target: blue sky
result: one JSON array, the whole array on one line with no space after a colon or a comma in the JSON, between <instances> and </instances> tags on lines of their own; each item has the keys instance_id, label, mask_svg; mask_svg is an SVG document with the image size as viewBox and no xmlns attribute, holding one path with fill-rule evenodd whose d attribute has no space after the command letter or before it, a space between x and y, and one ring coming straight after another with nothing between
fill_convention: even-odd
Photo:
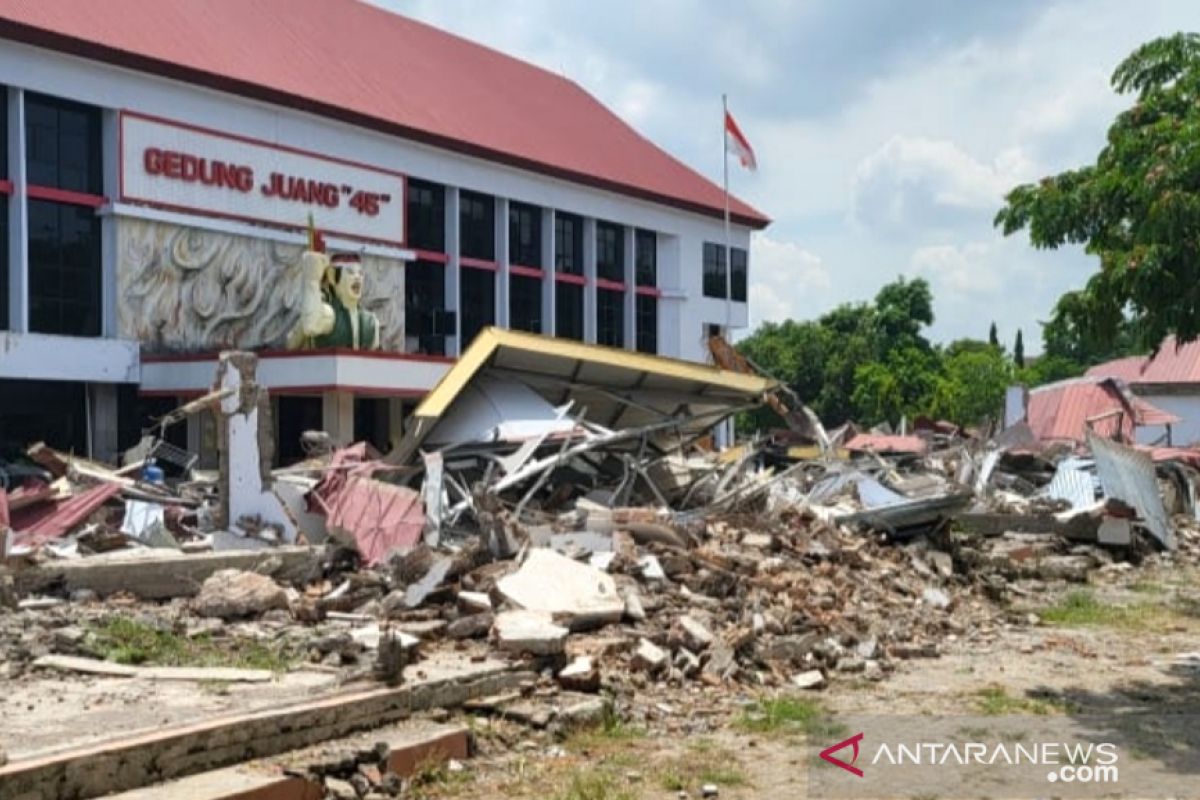
<instances>
[{"instance_id":1,"label":"blue sky","mask_svg":"<svg viewBox=\"0 0 1200 800\"><path fill-rule=\"evenodd\" d=\"M1107 82L1115 65L1138 44L1156 36L1200 27L1200 7L1192 0L1049 0L803 0L746 0L742 2L531 0L374 0L381 5L565 75L584 87L645 135L705 175L721 180L720 96L722 92L759 157L757 174L731 168L733 190L776 220L751 243L751 322L816 316L841 302L867 299L898 274L929 279L935 294L934 338L985 337L993 319L1006 343L1023 327L1028 353L1040 351L1039 321L1046 318L1060 293L1082 285L1097 263L1079 250L1035 252L1022 234L1004 240L990 224L1005 192L1014 184L1094 161L1113 116L1129 102L1113 93Z\"/></svg>"}]
</instances>

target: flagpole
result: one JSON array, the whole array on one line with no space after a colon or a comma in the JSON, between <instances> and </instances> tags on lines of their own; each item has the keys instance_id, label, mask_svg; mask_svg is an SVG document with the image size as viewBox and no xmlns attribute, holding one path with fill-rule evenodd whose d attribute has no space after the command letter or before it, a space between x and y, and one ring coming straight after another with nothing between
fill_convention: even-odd
<instances>
[{"instance_id":1,"label":"flagpole","mask_svg":"<svg viewBox=\"0 0 1200 800\"><path fill-rule=\"evenodd\" d=\"M731 340L731 257L730 210L727 119L728 120L727 97L723 92L722 98L723 110L721 123L722 135L724 196L725 273L725 283L726 317L724 337L727 341Z\"/></svg>"}]
</instances>

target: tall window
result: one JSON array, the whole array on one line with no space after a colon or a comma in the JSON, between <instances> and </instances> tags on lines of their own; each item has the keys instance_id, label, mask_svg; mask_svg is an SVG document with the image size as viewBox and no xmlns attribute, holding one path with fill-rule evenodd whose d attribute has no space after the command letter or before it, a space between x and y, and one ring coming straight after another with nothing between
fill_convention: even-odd
<instances>
[{"instance_id":1,"label":"tall window","mask_svg":"<svg viewBox=\"0 0 1200 800\"><path fill-rule=\"evenodd\" d=\"M510 263L537 268L542 268L541 230L542 212L538 207L521 203L509 202L509 230Z\"/></svg>"},{"instance_id":2,"label":"tall window","mask_svg":"<svg viewBox=\"0 0 1200 800\"><path fill-rule=\"evenodd\" d=\"M635 235L635 277L637 286L653 287L657 285L657 238L655 232L638 229Z\"/></svg>"},{"instance_id":3,"label":"tall window","mask_svg":"<svg viewBox=\"0 0 1200 800\"><path fill-rule=\"evenodd\" d=\"M408 230L408 243L410 247L440 253L445 251L445 191L442 185L416 179L409 179L407 184Z\"/></svg>"},{"instance_id":4,"label":"tall window","mask_svg":"<svg viewBox=\"0 0 1200 800\"><path fill-rule=\"evenodd\" d=\"M94 210L102 204L101 119L98 108L27 92L25 96L26 152L29 187L28 221L30 329L37 332L84 336L101 335L101 223ZM51 190L71 192L66 197Z\"/></svg>"},{"instance_id":5,"label":"tall window","mask_svg":"<svg viewBox=\"0 0 1200 800\"><path fill-rule=\"evenodd\" d=\"M596 256L597 276L603 279L619 282L625 282L624 243L624 231L622 227L612 223L602 222L596 222Z\"/></svg>"},{"instance_id":6,"label":"tall window","mask_svg":"<svg viewBox=\"0 0 1200 800\"><path fill-rule=\"evenodd\" d=\"M562 212L555 212L555 265L556 271L569 274L580 275L584 274L583 265L583 222L580 217Z\"/></svg>"},{"instance_id":7,"label":"tall window","mask_svg":"<svg viewBox=\"0 0 1200 800\"><path fill-rule=\"evenodd\" d=\"M495 323L495 273L489 270L466 268L460 271L462 330L462 345L460 352L469 345L482 328Z\"/></svg>"},{"instance_id":8,"label":"tall window","mask_svg":"<svg viewBox=\"0 0 1200 800\"><path fill-rule=\"evenodd\" d=\"M597 343L615 347L624 347L624 293L620 291L604 289L597 289Z\"/></svg>"},{"instance_id":9,"label":"tall window","mask_svg":"<svg viewBox=\"0 0 1200 800\"><path fill-rule=\"evenodd\" d=\"M555 336L573 339L580 341L584 340L584 286L565 282L557 282L555 288Z\"/></svg>"},{"instance_id":10,"label":"tall window","mask_svg":"<svg viewBox=\"0 0 1200 800\"><path fill-rule=\"evenodd\" d=\"M703 296L725 299L727 295L725 259L725 248L721 245L706 242L703 246Z\"/></svg>"},{"instance_id":11,"label":"tall window","mask_svg":"<svg viewBox=\"0 0 1200 800\"><path fill-rule=\"evenodd\" d=\"M490 261L495 260L495 216L494 199L490 196L462 190L460 194L460 231L461 255L472 258Z\"/></svg>"},{"instance_id":12,"label":"tall window","mask_svg":"<svg viewBox=\"0 0 1200 800\"><path fill-rule=\"evenodd\" d=\"M452 334L453 320L445 310L445 267L440 263L422 260L407 263L405 275L405 335L410 341L409 346L413 352L436 355L445 355L445 337Z\"/></svg>"},{"instance_id":13,"label":"tall window","mask_svg":"<svg viewBox=\"0 0 1200 800\"><path fill-rule=\"evenodd\" d=\"M542 307L541 298L542 280L531 276L512 274L510 278L510 327L515 330L522 330L537 333L542 332Z\"/></svg>"},{"instance_id":14,"label":"tall window","mask_svg":"<svg viewBox=\"0 0 1200 800\"><path fill-rule=\"evenodd\" d=\"M731 273L730 278L732 299L736 301L745 302L747 298L747 267L748 255L746 250L738 248L731 248Z\"/></svg>"},{"instance_id":15,"label":"tall window","mask_svg":"<svg viewBox=\"0 0 1200 800\"><path fill-rule=\"evenodd\" d=\"M639 295L635 297L636 305L636 347L639 352L657 354L658 299L651 295Z\"/></svg>"},{"instance_id":16,"label":"tall window","mask_svg":"<svg viewBox=\"0 0 1200 800\"><path fill-rule=\"evenodd\" d=\"M7 193L0 192L0 330L8 329L9 325L9 257L8 223L9 197ZM4 132L6 142L8 125L6 94L4 86L0 84L0 131ZM0 147L0 179L8 180L8 147Z\"/></svg>"}]
</instances>

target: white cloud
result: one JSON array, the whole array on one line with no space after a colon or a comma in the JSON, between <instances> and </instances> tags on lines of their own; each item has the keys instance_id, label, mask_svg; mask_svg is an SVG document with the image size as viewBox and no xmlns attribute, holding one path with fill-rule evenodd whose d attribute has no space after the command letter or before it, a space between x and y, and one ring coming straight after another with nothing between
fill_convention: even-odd
<instances>
[{"instance_id":1,"label":"white cloud","mask_svg":"<svg viewBox=\"0 0 1200 800\"><path fill-rule=\"evenodd\" d=\"M954 225L964 212L993 211L1001 204L1004 194L1017 183L1031 177L1032 165L1018 148L1009 148L999 154L990 165L971 157L952 141L896 135L892 137L877 150L859 162L852 181L851 202L854 219L865 226L878 228L885 232L918 233L922 226ZM977 214L970 213L972 224Z\"/></svg>"},{"instance_id":2,"label":"white cloud","mask_svg":"<svg viewBox=\"0 0 1200 800\"><path fill-rule=\"evenodd\" d=\"M1002 288L1003 284L1000 273L993 261L998 242L972 242L964 245L948 244L923 246L915 250L910 260L915 275L928 278L935 293L935 298L953 294L957 300L970 295L988 295Z\"/></svg>"},{"instance_id":3,"label":"white cloud","mask_svg":"<svg viewBox=\"0 0 1200 800\"><path fill-rule=\"evenodd\" d=\"M829 271L820 257L802 248L794 242L777 240L767 235L757 235L751 241L751 281L749 289L752 325L770 321L781 321L791 318L809 318L826 305L832 281Z\"/></svg>"}]
</instances>

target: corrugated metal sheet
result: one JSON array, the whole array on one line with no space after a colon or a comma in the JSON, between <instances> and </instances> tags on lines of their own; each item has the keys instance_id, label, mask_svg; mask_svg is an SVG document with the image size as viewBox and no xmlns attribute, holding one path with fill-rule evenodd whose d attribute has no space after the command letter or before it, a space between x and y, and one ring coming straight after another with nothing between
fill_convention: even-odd
<instances>
[{"instance_id":1,"label":"corrugated metal sheet","mask_svg":"<svg viewBox=\"0 0 1200 800\"><path fill-rule=\"evenodd\" d=\"M719 216L723 213L723 189L652 144L571 80L429 26L356 0L102 0L0 0L0 36L348 121L466 153ZM760 228L770 221L760 212L734 197L730 205L734 219ZM203 121L239 132L236 119ZM406 171L403 164L382 164L387 167Z\"/></svg>"},{"instance_id":2,"label":"corrugated metal sheet","mask_svg":"<svg viewBox=\"0 0 1200 800\"><path fill-rule=\"evenodd\" d=\"M1082 442L1089 428L1098 435L1111 439L1116 438L1133 441L1135 427L1177 423L1179 418L1130 393L1126 387L1116 380L1082 377L1046 385L1029 392L1028 423L1035 436L1042 441L1064 440Z\"/></svg>"},{"instance_id":3,"label":"corrugated metal sheet","mask_svg":"<svg viewBox=\"0 0 1200 800\"><path fill-rule=\"evenodd\" d=\"M1130 384L1134 384L1141 379L1143 370L1149 360L1148 356L1142 355L1116 359L1096 365L1086 371L1085 377L1094 378L1118 378Z\"/></svg>"},{"instance_id":4,"label":"corrugated metal sheet","mask_svg":"<svg viewBox=\"0 0 1200 800\"><path fill-rule=\"evenodd\" d=\"M102 483L72 495L67 499L51 503L36 505L12 512L11 525L15 533L14 543L20 545L37 546L47 541L61 537L80 525L109 499L120 493L122 487L116 483Z\"/></svg>"},{"instance_id":5,"label":"corrugated metal sheet","mask_svg":"<svg viewBox=\"0 0 1200 800\"><path fill-rule=\"evenodd\" d=\"M1167 549L1174 549L1174 539L1168 516L1159 490L1154 466L1149 456L1145 453L1096 436L1088 436L1088 443L1093 453L1100 482L1105 495L1118 500L1135 509L1144 525Z\"/></svg>"},{"instance_id":6,"label":"corrugated metal sheet","mask_svg":"<svg viewBox=\"0 0 1200 800\"><path fill-rule=\"evenodd\" d=\"M1049 497L1070 502L1073 509L1085 508L1095 504L1098 485L1098 478L1092 469L1093 462L1080 459L1067 458L1058 463L1054 477L1045 489L1045 494Z\"/></svg>"}]
</instances>

